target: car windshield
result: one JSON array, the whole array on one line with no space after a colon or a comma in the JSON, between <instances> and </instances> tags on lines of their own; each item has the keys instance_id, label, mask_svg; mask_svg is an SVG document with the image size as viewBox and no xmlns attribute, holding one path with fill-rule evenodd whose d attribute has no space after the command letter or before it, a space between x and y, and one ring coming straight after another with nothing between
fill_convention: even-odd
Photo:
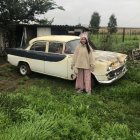
<instances>
[{"instance_id":1,"label":"car windshield","mask_svg":"<svg viewBox=\"0 0 140 140\"><path fill-rule=\"evenodd\" d=\"M65 49L64 53L69 54L73 54L80 41L78 38L77 40L73 40L66 43Z\"/></svg>"}]
</instances>

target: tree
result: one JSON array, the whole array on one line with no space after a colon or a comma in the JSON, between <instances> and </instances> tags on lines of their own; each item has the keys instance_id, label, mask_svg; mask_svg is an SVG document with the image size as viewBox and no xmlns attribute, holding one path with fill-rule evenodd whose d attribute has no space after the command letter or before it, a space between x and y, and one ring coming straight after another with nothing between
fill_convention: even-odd
<instances>
[{"instance_id":1,"label":"tree","mask_svg":"<svg viewBox=\"0 0 140 140\"><path fill-rule=\"evenodd\" d=\"M91 17L90 24L91 29L92 27L92 32L94 33L98 33L99 29L100 21L100 16L98 12L94 12Z\"/></svg>"},{"instance_id":2,"label":"tree","mask_svg":"<svg viewBox=\"0 0 140 140\"><path fill-rule=\"evenodd\" d=\"M38 15L44 14L48 12L49 10L58 9L64 10L65 9L61 6L59 6L52 0L0 0L0 23L6 24L7 23L20 23L18 22L27 23L30 21L38 21L37 16Z\"/></svg>"},{"instance_id":3,"label":"tree","mask_svg":"<svg viewBox=\"0 0 140 140\"><path fill-rule=\"evenodd\" d=\"M38 19L35 21L41 25L51 25L53 23L54 19L53 17L51 20L49 20L46 18L42 19L39 19L38 21Z\"/></svg>"},{"instance_id":4,"label":"tree","mask_svg":"<svg viewBox=\"0 0 140 140\"><path fill-rule=\"evenodd\" d=\"M108 28L107 26L108 30L108 31L110 34L118 32L117 31L117 19L116 19L114 14L112 14L109 19Z\"/></svg>"},{"instance_id":5,"label":"tree","mask_svg":"<svg viewBox=\"0 0 140 140\"><path fill-rule=\"evenodd\" d=\"M63 10L65 9L61 6L59 6L52 0L0 0L0 23L1 25L5 31L6 40L8 40L8 47L15 47L16 43L16 39L15 35L16 27L15 25L21 23L32 23L33 21L40 24L50 24L53 22L53 18L52 20L47 20L45 17L44 20L43 20L39 18L44 16L42 15L46 13L50 10L57 9ZM41 15L43 16L40 16Z\"/></svg>"}]
</instances>

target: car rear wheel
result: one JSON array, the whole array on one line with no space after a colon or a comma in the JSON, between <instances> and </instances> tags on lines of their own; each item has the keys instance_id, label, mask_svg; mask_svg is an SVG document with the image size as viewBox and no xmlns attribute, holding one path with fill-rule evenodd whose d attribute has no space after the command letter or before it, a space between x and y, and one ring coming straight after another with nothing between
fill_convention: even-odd
<instances>
[{"instance_id":1,"label":"car rear wheel","mask_svg":"<svg viewBox=\"0 0 140 140\"><path fill-rule=\"evenodd\" d=\"M31 72L29 65L25 63L21 63L20 65L19 63L19 70L20 74L24 76L30 74Z\"/></svg>"}]
</instances>

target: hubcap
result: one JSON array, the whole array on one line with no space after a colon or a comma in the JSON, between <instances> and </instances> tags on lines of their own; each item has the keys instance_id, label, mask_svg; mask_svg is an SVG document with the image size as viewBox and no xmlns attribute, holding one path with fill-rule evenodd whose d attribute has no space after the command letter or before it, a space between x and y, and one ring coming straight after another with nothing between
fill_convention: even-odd
<instances>
[{"instance_id":1,"label":"hubcap","mask_svg":"<svg viewBox=\"0 0 140 140\"><path fill-rule=\"evenodd\" d=\"M20 68L20 72L22 75L26 75L27 73L27 67L25 65L21 65Z\"/></svg>"}]
</instances>

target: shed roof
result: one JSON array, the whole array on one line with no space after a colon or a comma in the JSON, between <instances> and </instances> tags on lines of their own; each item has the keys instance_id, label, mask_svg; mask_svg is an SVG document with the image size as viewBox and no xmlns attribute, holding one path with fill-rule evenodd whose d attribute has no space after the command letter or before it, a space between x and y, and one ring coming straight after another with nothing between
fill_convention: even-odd
<instances>
[{"instance_id":1,"label":"shed roof","mask_svg":"<svg viewBox=\"0 0 140 140\"><path fill-rule=\"evenodd\" d=\"M47 27L54 28L58 28L63 29L61 28L72 29L82 29L86 31L89 31L89 29L90 28L79 25L71 26L73 25L48 25L34 24L19 24L15 26L29 27Z\"/></svg>"}]
</instances>

